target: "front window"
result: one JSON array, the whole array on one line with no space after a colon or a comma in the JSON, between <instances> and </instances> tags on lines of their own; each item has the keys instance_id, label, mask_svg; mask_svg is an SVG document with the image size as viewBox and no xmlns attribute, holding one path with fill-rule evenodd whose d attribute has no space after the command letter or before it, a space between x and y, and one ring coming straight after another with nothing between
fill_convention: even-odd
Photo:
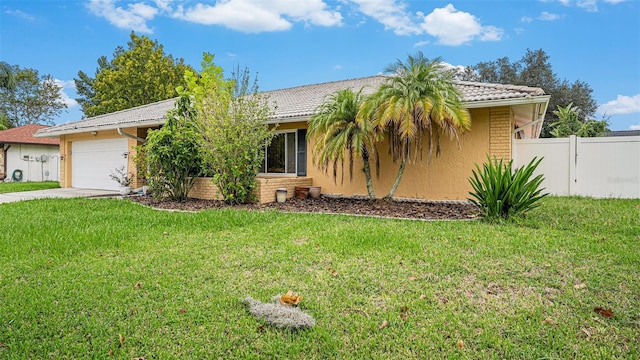
<instances>
[{"instance_id":1,"label":"front window","mask_svg":"<svg viewBox=\"0 0 640 360\"><path fill-rule=\"evenodd\" d=\"M275 134L270 145L267 148L265 152L265 160L261 169L261 173L286 174L296 174L296 134L295 130L290 132L280 132Z\"/></svg>"}]
</instances>

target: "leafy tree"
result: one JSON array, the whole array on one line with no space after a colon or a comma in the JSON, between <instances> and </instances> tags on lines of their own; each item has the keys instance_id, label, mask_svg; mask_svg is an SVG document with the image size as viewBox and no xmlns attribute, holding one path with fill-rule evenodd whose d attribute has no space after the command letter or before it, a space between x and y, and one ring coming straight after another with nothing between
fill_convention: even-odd
<instances>
[{"instance_id":1,"label":"leafy tree","mask_svg":"<svg viewBox=\"0 0 640 360\"><path fill-rule=\"evenodd\" d=\"M15 76L13 67L9 64L3 61L0 64L0 89L11 89L15 87ZM6 113L3 109L0 113L0 131L5 130L11 127L11 124Z\"/></svg>"},{"instance_id":2,"label":"leafy tree","mask_svg":"<svg viewBox=\"0 0 640 360\"><path fill-rule=\"evenodd\" d=\"M344 89L330 95L325 102L318 107L317 112L309 121L307 139L314 138L313 161L320 170L327 172L329 168L333 168L334 182L337 177L337 165L341 163L343 179L344 172L345 153L348 154L349 172L351 179L353 176L353 165L355 157L362 157L368 195L371 199L375 198L369 160L372 156L379 170L378 155L375 144L378 140L379 136L370 120L357 116L360 108L364 101L362 90L354 92L350 89Z\"/></svg>"},{"instance_id":3,"label":"leafy tree","mask_svg":"<svg viewBox=\"0 0 640 360\"><path fill-rule=\"evenodd\" d=\"M22 69L16 65L12 67L15 76L13 86L5 87L0 87L0 111L3 115L4 121L11 127L16 127L31 124L53 124L53 120L56 116L60 115L67 106L62 97L62 87L56 84L51 75L46 75L40 76L37 70L28 68Z\"/></svg>"},{"instance_id":4,"label":"leafy tree","mask_svg":"<svg viewBox=\"0 0 640 360\"><path fill-rule=\"evenodd\" d=\"M0 113L0 131L4 130L9 129L11 125L5 113L1 112Z\"/></svg>"},{"instance_id":5,"label":"leafy tree","mask_svg":"<svg viewBox=\"0 0 640 360\"><path fill-rule=\"evenodd\" d=\"M172 98L177 96L176 87L184 84L184 76L185 70L194 70L185 64L183 58L175 59L170 55L165 55L163 46L145 36L140 37L131 32L127 50L119 45L114 51L113 58L109 61L103 56L98 59L98 67L94 78L89 77L86 73L80 71L75 79L77 89L80 96L77 100L80 105L85 116L90 117L147 104Z\"/></svg>"},{"instance_id":6,"label":"leafy tree","mask_svg":"<svg viewBox=\"0 0 640 360\"><path fill-rule=\"evenodd\" d=\"M257 79L251 82L248 69L242 71L238 68L232 72L231 79L225 81L222 69L213 63L214 56L205 52L202 63L202 70L199 75L190 71L186 71L187 88L186 92L193 98L198 116L196 121L203 136L204 159L209 171L213 173L213 181L226 203L246 203L254 200L255 179L264 160L265 147L270 144L273 134L267 123L273 114L273 110L266 95L258 93Z\"/></svg>"},{"instance_id":7,"label":"leafy tree","mask_svg":"<svg viewBox=\"0 0 640 360\"><path fill-rule=\"evenodd\" d=\"M570 135L576 135L582 137L593 137L602 136L609 131L606 119L598 121L593 119L585 120L581 119L580 116L581 110L577 107L573 106L573 103L569 103L565 108L558 106L558 109L554 113L559 120L551 124L551 129L550 134L554 137L567 137Z\"/></svg>"},{"instance_id":8,"label":"leafy tree","mask_svg":"<svg viewBox=\"0 0 640 360\"><path fill-rule=\"evenodd\" d=\"M176 101L175 109L168 111L166 124L160 129L149 131L144 151L147 163L146 174L144 168L138 170L146 179L152 193L157 196L167 196L174 200L185 201L195 182L195 178L202 173L202 159L200 145L202 141L202 137L194 124L196 113L187 94L183 94Z\"/></svg>"},{"instance_id":9,"label":"leafy tree","mask_svg":"<svg viewBox=\"0 0 640 360\"><path fill-rule=\"evenodd\" d=\"M518 85L523 85L542 88L547 94L551 95L540 137L551 137L551 124L559 120L553 111L559 107L566 107L570 102L582 110L579 114L581 122L592 117L597 109L597 104L592 95L592 90L588 83L577 80L572 83L565 79L560 79L553 71L547 54L541 49L533 51L529 49L519 61L511 62L507 56L493 61L481 62L456 74L457 78L463 80Z\"/></svg>"},{"instance_id":10,"label":"leafy tree","mask_svg":"<svg viewBox=\"0 0 640 360\"><path fill-rule=\"evenodd\" d=\"M11 65L4 61L0 61L0 89L9 89L15 87L15 76L14 69Z\"/></svg>"},{"instance_id":11,"label":"leafy tree","mask_svg":"<svg viewBox=\"0 0 640 360\"><path fill-rule=\"evenodd\" d=\"M78 71L78 78L74 78L74 82L76 87L76 91L80 97L76 99L82 110L86 117L88 109L96 106L96 101L98 101L96 94L93 88L94 79L82 71ZM102 72L103 70L112 68L106 56L101 56L97 61L99 66L96 70L96 75Z\"/></svg>"},{"instance_id":12,"label":"leafy tree","mask_svg":"<svg viewBox=\"0 0 640 360\"><path fill-rule=\"evenodd\" d=\"M430 61L420 52L414 56L409 56L406 63L399 60L385 69L386 73L393 74L367 101L363 107L362 116L373 120L377 128L388 136L391 154L394 162L400 159L400 166L395 180L386 199L390 199L394 194L400 182L407 162L422 158L424 148L423 139L427 140L427 157L430 161L435 146L436 156L440 155L440 135L447 135L452 139L458 140L459 133L470 129L471 123L470 114L462 105L459 92L452 82L453 73L445 68L440 58Z\"/></svg>"}]
</instances>

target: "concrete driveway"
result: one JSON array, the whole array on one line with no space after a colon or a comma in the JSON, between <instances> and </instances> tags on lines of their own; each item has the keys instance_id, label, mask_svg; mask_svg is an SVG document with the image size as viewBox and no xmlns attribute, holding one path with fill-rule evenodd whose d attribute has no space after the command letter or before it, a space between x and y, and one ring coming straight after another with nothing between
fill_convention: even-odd
<instances>
[{"instance_id":1,"label":"concrete driveway","mask_svg":"<svg viewBox=\"0 0 640 360\"><path fill-rule=\"evenodd\" d=\"M86 198L99 197L119 197L120 193L117 191L93 189L60 188L59 188L55 189L40 190L21 192L0 194L0 204L20 201L47 198L73 198L82 197Z\"/></svg>"}]
</instances>

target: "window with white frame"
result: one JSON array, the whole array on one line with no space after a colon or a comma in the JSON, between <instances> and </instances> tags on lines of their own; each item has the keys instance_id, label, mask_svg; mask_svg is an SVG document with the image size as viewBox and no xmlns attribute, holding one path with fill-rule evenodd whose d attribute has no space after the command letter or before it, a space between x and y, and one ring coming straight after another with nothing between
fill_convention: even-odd
<instances>
[{"instance_id":1,"label":"window with white frame","mask_svg":"<svg viewBox=\"0 0 640 360\"><path fill-rule=\"evenodd\" d=\"M297 172L296 166L297 162L296 153L297 155L297 133L294 129L290 131L285 131L277 132L274 136L271 143L267 148L265 152L265 159L260 172L268 174L288 174L295 175Z\"/></svg>"}]
</instances>

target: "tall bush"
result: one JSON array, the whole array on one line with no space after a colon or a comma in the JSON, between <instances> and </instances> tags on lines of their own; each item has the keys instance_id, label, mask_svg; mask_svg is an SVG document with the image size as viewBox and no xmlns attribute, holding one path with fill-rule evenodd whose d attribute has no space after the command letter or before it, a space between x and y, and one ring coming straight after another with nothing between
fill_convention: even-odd
<instances>
[{"instance_id":1,"label":"tall bush","mask_svg":"<svg viewBox=\"0 0 640 360\"><path fill-rule=\"evenodd\" d=\"M541 174L531 179L534 171L542 160L534 157L526 166L513 170L513 159L504 165L502 158L498 161L494 156L493 160L487 155L488 162L483 165L482 169L476 164L472 175L469 179L474 191L469 193L472 196L468 200L477 206L483 211L486 220L507 219L515 215L523 216L526 212L536 208L540 205L539 201L549 193L542 193L541 185L544 178Z\"/></svg>"},{"instance_id":2,"label":"tall bush","mask_svg":"<svg viewBox=\"0 0 640 360\"><path fill-rule=\"evenodd\" d=\"M213 54L203 54L202 71L199 75L189 72L185 75L189 90L193 97L197 114L197 124L203 138L203 158L209 172L213 173L213 180L225 202L233 204L255 201L254 191L256 184L255 179L264 160L265 147L269 145L273 135L267 123L273 113L268 97L259 93L256 79L251 83L249 71L236 68L229 80L223 78L222 69L213 64Z\"/></svg>"},{"instance_id":3,"label":"tall bush","mask_svg":"<svg viewBox=\"0 0 640 360\"><path fill-rule=\"evenodd\" d=\"M167 196L174 200L181 201L186 200L196 178L202 171L202 162L201 147L202 137L194 123L195 113L189 96L183 94L177 99L175 108L169 111L165 125L161 129L149 131L145 147L147 160L147 181L151 191L156 196Z\"/></svg>"}]
</instances>

